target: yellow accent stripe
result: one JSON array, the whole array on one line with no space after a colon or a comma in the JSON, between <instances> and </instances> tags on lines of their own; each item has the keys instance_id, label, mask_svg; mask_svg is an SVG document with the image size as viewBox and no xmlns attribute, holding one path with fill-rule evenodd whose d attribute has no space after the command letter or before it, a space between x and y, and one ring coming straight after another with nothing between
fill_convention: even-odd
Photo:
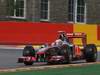
<instances>
[{"instance_id":1,"label":"yellow accent stripe","mask_svg":"<svg viewBox=\"0 0 100 75\"><path fill-rule=\"evenodd\" d=\"M83 32L87 34L87 43L93 43L97 45L100 45L100 41L97 40L97 25L95 24L75 24L74 26L74 30L72 31L77 32ZM81 44L81 41L76 39L75 41L74 39L74 43L77 44Z\"/></svg>"}]
</instances>

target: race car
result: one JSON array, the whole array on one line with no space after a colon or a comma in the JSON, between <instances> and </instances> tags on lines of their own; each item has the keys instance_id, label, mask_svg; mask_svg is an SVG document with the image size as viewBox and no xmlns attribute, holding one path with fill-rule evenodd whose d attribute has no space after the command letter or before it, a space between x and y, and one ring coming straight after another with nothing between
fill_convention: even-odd
<instances>
[{"instance_id":1,"label":"race car","mask_svg":"<svg viewBox=\"0 0 100 75\"><path fill-rule=\"evenodd\" d=\"M31 46L26 46L23 51L23 56L19 58L18 57L18 62L20 63L24 63L26 65L31 65L35 62L47 62L47 64L56 64L71 63L72 61L79 60L83 60L83 59L87 61L85 62L96 62L97 56L97 49L95 44L87 44L86 34L84 33L67 33L63 31L60 31L58 32L58 36L57 40L54 41L51 45L43 47L43 48L36 50ZM81 48L77 45L74 44L73 41L74 38L81 38L82 44L82 48Z\"/></svg>"}]
</instances>

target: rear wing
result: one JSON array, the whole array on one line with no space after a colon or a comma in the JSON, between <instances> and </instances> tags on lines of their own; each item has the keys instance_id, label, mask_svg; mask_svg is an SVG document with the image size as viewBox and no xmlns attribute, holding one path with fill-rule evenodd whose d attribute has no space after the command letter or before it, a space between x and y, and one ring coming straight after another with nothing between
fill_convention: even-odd
<instances>
[{"instance_id":1,"label":"rear wing","mask_svg":"<svg viewBox=\"0 0 100 75\"><path fill-rule=\"evenodd\" d=\"M69 38L86 38L86 34L84 33L78 32L74 32L76 33L66 33L66 36Z\"/></svg>"},{"instance_id":2,"label":"rear wing","mask_svg":"<svg viewBox=\"0 0 100 75\"><path fill-rule=\"evenodd\" d=\"M83 47L84 46L86 46L87 42L86 34L85 33L81 33L79 32L77 33L68 33L65 35L69 38L81 38L82 40Z\"/></svg>"},{"instance_id":3,"label":"rear wing","mask_svg":"<svg viewBox=\"0 0 100 75\"><path fill-rule=\"evenodd\" d=\"M59 34L65 36L69 38L86 38L86 34L81 32L76 32L68 33L64 31L58 31Z\"/></svg>"},{"instance_id":4,"label":"rear wing","mask_svg":"<svg viewBox=\"0 0 100 75\"><path fill-rule=\"evenodd\" d=\"M79 32L67 33L63 31L62 31L57 32L61 35L62 35L67 38L69 39L72 38L81 38L82 39L82 43L85 47L87 43L87 37L85 33Z\"/></svg>"}]
</instances>

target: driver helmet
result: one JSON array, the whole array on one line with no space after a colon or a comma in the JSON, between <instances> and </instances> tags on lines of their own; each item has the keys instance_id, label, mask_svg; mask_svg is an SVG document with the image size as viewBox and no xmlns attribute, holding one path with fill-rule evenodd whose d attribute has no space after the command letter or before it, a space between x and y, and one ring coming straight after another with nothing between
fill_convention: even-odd
<instances>
[{"instance_id":1,"label":"driver helmet","mask_svg":"<svg viewBox=\"0 0 100 75\"><path fill-rule=\"evenodd\" d=\"M61 46L63 43L64 42L60 39L57 39L55 42L56 46Z\"/></svg>"}]
</instances>

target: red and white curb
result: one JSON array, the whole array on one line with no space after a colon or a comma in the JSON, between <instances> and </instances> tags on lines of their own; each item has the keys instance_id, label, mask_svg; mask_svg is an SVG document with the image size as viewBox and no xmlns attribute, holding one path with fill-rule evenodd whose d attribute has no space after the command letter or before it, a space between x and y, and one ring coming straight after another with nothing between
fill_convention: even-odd
<instances>
[{"instance_id":1,"label":"red and white curb","mask_svg":"<svg viewBox=\"0 0 100 75\"><path fill-rule=\"evenodd\" d=\"M11 69L0 69L0 72L12 72L23 71L36 70L42 70L46 69L50 68L48 69L53 68L58 68L71 67L77 67L90 65L95 64L100 64L100 62L96 62L92 63L86 63L76 64L72 64L58 65L51 65L43 66L39 66L35 67L37 66L27 67L23 67Z\"/></svg>"}]
</instances>

